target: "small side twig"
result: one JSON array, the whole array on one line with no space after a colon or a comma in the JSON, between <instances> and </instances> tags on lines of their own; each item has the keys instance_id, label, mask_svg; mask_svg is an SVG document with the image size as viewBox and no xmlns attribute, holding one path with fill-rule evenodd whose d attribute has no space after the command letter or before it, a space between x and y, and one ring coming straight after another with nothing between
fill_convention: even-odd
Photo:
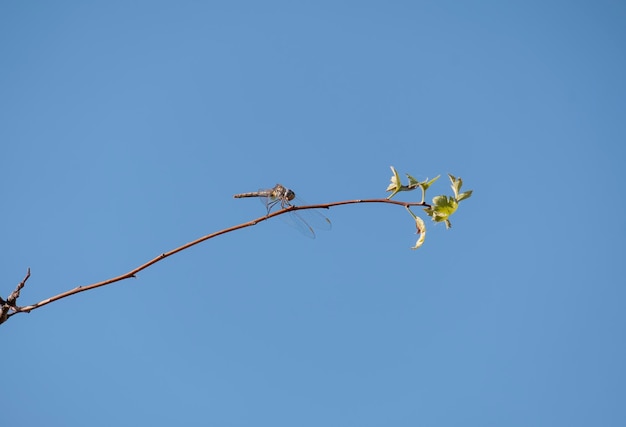
<instances>
[{"instance_id":1,"label":"small side twig","mask_svg":"<svg viewBox=\"0 0 626 427\"><path fill-rule=\"evenodd\" d=\"M16 302L20 295L20 291L25 285L30 276L30 268L28 268L25 276L23 280L18 284L16 288L9 296L5 301L1 296L0 299L0 324L4 323L8 319L9 315L9 311L17 312L19 308L17 307Z\"/></svg>"}]
</instances>

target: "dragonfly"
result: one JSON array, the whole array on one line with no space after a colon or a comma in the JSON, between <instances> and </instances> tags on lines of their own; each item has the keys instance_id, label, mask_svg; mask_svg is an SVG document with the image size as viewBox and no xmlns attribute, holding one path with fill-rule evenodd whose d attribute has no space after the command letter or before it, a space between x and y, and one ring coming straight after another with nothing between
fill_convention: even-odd
<instances>
[{"instance_id":1,"label":"dragonfly","mask_svg":"<svg viewBox=\"0 0 626 427\"><path fill-rule=\"evenodd\" d=\"M280 184L276 184L273 188L267 189L261 189L255 192L236 194L232 197L239 198L258 197L266 208L268 216L274 207L278 206L283 209L295 206L294 201L301 205L307 205L301 199L297 198L293 190L287 188ZM329 219L316 210L307 210L292 211L282 216L291 225L308 237L315 238L314 226L316 229L331 230L331 223Z\"/></svg>"}]
</instances>

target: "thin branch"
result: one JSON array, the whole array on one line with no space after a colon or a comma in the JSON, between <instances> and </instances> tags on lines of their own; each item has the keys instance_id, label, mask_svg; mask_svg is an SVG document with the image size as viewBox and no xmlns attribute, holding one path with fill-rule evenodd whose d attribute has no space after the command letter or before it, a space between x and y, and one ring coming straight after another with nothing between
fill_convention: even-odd
<instances>
[{"instance_id":1,"label":"thin branch","mask_svg":"<svg viewBox=\"0 0 626 427\"><path fill-rule=\"evenodd\" d=\"M141 271L159 262L168 257L205 241L224 234L255 225L269 219L295 210L318 209L328 209L331 207L351 204L364 203L384 203L398 205L406 207L417 206L430 207L429 204L421 202L404 202L386 199L365 199L361 200L352 200L315 205L297 206L291 206L247 222L206 235L167 252L161 254L147 262L122 275L99 282L84 286L80 286L38 302L34 304L22 307L17 307L14 302L19 296L19 292L24 285L26 281L30 276L30 268L26 277L18 286L6 302L2 301L4 320L18 313L29 312L53 302L85 291L97 288L134 277ZM6 315L4 308L8 304L13 313ZM2 323L2 318L0 318L0 323Z\"/></svg>"}]
</instances>

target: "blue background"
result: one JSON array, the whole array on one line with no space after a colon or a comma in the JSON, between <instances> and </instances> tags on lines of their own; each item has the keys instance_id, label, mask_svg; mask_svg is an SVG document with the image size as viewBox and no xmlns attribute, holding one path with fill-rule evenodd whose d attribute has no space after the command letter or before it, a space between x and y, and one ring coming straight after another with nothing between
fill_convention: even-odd
<instances>
[{"instance_id":1,"label":"blue background","mask_svg":"<svg viewBox=\"0 0 626 427\"><path fill-rule=\"evenodd\" d=\"M1 294L6 297L31 266L32 275L18 303L27 305L72 288L116 276L192 239L263 215L263 207L253 200L235 200L231 195L283 182L311 203L385 197L391 165L420 179L443 175L427 196L450 193L446 172L461 176L474 194L452 218L453 229L430 223L424 248L412 252L414 223L401 206L349 205L328 210L334 228L311 241L276 219L211 240L158 263L133 279L64 299L28 314L19 314L1 326L3 381L0 404L5 422L20 419L20 425L408 426L620 426L626 421L626 334L624 263L625 208L621 191L626 131L626 6L620 1L429 1L37 2L5 1L0 4L0 84ZM399 200L415 200L419 194L402 193Z\"/></svg>"}]
</instances>

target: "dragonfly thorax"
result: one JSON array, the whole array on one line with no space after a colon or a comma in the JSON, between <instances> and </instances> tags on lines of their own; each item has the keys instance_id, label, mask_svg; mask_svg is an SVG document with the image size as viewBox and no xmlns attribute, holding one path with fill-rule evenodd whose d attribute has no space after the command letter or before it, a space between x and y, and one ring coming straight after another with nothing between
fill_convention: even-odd
<instances>
[{"instance_id":1,"label":"dragonfly thorax","mask_svg":"<svg viewBox=\"0 0 626 427\"><path fill-rule=\"evenodd\" d=\"M285 187L280 184L276 184L276 185L273 189L272 194L272 198L278 200L282 201L283 203L291 201L295 198L295 194L292 190Z\"/></svg>"}]
</instances>

